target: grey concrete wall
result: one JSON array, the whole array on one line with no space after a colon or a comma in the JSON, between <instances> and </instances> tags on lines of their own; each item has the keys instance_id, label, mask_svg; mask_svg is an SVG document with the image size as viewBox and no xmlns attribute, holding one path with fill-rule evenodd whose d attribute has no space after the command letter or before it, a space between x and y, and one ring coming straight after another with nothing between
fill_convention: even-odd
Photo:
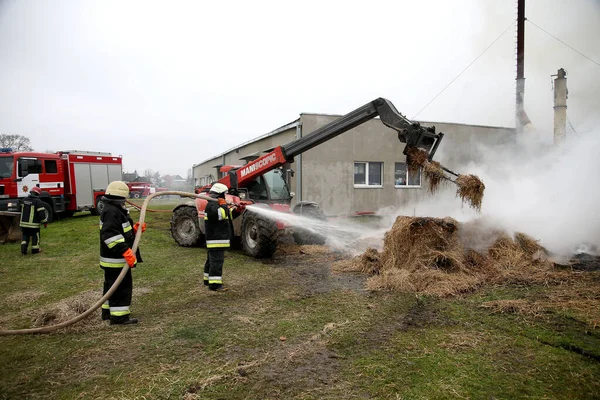
<instances>
[{"instance_id":1,"label":"grey concrete wall","mask_svg":"<svg viewBox=\"0 0 600 400\"><path fill-rule=\"evenodd\" d=\"M399 187L394 186L394 163L405 162L405 157L402 153L405 144L399 142L396 132L386 127L376 118L345 133L302 154L302 185L301 196L303 200L315 201L320 204L326 215L334 215L377 210L384 207L403 205L420 199L427 195L424 181L421 188ZM451 169L453 165L464 165L469 161L480 161L483 157L482 144L492 145L511 140L514 136L514 129L464 125L447 123L435 123L438 132L442 131L446 134L435 158ZM383 162L383 187L357 188L354 184L354 162ZM301 118L303 136L339 117L304 113Z\"/></svg>"}]
</instances>

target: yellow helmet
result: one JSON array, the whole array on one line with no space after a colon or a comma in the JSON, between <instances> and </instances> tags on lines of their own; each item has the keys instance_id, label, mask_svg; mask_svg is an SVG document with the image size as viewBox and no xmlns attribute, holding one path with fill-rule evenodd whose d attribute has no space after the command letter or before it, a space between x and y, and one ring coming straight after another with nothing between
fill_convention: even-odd
<instances>
[{"instance_id":1,"label":"yellow helmet","mask_svg":"<svg viewBox=\"0 0 600 400\"><path fill-rule=\"evenodd\" d=\"M106 195L116 196L124 198L127 198L129 195L129 189L127 185L122 181L112 181L108 186L106 190Z\"/></svg>"}]
</instances>

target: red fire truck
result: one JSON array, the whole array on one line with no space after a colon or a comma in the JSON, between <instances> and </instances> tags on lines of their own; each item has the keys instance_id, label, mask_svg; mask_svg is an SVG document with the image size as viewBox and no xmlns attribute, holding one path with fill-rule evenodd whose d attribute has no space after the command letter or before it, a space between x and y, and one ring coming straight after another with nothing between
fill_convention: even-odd
<instances>
[{"instance_id":1,"label":"red fire truck","mask_svg":"<svg viewBox=\"0 0 600 400\"><path fill-rule=\"evenodd\" d=\"M49 222L57 216L72 216L74 212L88 210L98 215L103 204L99 200L104 194L109 182L122 179L122 157L102 152L76 151L61 151L54 153L24 152L14 152L9 148L0 148L0 213L7 217L12 212L20 212L20 201L28 195L32 187L37 186L42 189L41 197L47 210Z\"/></svg>"}]
</instances>

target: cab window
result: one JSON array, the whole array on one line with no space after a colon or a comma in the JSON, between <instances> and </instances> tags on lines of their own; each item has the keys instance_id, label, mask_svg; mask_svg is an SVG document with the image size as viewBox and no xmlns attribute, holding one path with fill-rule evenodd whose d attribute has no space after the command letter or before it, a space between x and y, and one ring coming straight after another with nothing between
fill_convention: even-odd
<instances>
[{"instance_id":1,"label":"cab window","mask_svg":"<svg viewBox=\"0 0 600 400\"><path fill-rule=\"evenodd\" d=\"M46 173L50 174L54 174L58 172L57 163L57 161L55 160L45 160L44 163L44 168Z\"/></svg>"},{"instance_id":2,"label":"cab window","mask_svg":"<svg viewBox=\"0 0 600 400\"><path fill-rule=\"evenodd\" d=\"M20 177L22 177L28 174L38 174L42 172L42 163L40 160L28 158L20 158L18 165L18 173Z\"/></svg>"}]
</instances>

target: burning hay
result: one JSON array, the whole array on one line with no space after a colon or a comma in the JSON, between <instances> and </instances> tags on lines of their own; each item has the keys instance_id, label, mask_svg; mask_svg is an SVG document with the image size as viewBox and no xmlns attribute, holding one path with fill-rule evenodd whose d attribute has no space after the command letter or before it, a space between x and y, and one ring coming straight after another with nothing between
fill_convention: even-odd
<instances>
[{"instance_id":1,"label":"burning hay","mask_svg":"<svg viewBox=\"0 0 600 400\"><path fill-rule=\"evenodd\" d=\"M502 232L490 231L490 238L483 238L487 244L485 248L474 249L470 240L476 237L481 238L481 227L476 224L461 224L450 218L428 218L399 216L391 229L386 233L382 253L371 248L361 256L354 259L342 269L362 272L370 275L367 285L370 290L385 289L440 296L447 296L472 291L485 284L522 283L556 283L564 278L545 257L540 257L546 251L537 241L521 233L516 234L514 238Z\"/></svg>"},{"instance_id":2,"label":"burning hay","mask_svg":"<svg viewBox=\"0 0 600 400\"><path fill-rule=\"evenodd\" d=\"M458 185L457 194L463 202L467 202L476 210L480 212L485 188L485 186L481 180L475 175L459 175L454 182Z\"/></svg>"}]
</instances>

